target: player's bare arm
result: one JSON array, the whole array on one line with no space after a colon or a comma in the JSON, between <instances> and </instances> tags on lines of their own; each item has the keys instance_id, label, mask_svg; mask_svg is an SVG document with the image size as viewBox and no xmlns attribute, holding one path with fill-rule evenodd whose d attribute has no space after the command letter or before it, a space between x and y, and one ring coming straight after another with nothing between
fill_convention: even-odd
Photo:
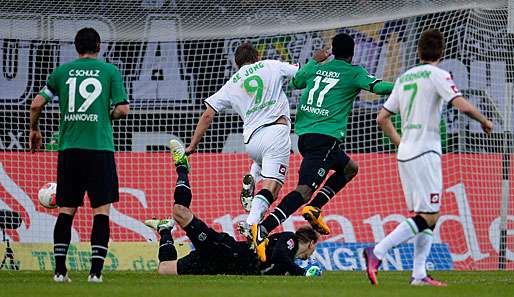
<instances>
[{"instance_id":1,"label":"player's bare arm","mask_svg":"<svg viewBox=\"0 0 514 297\"><path fill-rule=\"evenodd\" d=\"M493 123L484 116L480 112L477 108L463 97L459 96L452 100L452 105L456 108L461 112L462 112L471 118L479 122L483 130L486 134L490 134L493 129Z\"/></svg>"},{"instance_id":2,"label":"player's bare arm","mask_svg":"<svg viewBox=\"0 0 514 297\"><path fill-rule=\"evenodd\" d=\"M120 104L115 107L111 113L111 119L113 120L125 118L127 117L130 111L130 108L128 103L124 103L126 104Z\"/></svg>"},{"instance_id":3,"label":"player's bare arm","mask_svg":"<svg viewBox=\"0 0 514 297\"><path fill-rule=\"evenodd\" d=\"M391 140L396 146L399 146L400 142L400 136L396 130L390 118L393 114L384 108L382 108L379 113L376 120L378 124L386 136L388 136Z\"/></svg>"},{"instance_id":4,"label":"player's bare arm","mask_svg":"<svg viewBox=\"0 0 514 297\"><path fill-rule=\"evenodd\" d=\"M42 142L42 136L39 127L39 119L42 112L43 108L47 103L45 99L41 95L37 95L31 104L30 111L30 133L29 137L30 149L33 153L40 149Z\"/></svg>"},{"instance_id":5,"label":"player's bare arm","mask_svg":"<svg viewBox=\"0 0 514 297\"><path fill-rule=\"evenodd\" d=\"M210 125L214 119L216 113L214 109L212 107L208 106L207 107L207 108L201 116L195 129L195 131L190 144L186 149L186 154L190 154L194 152L195 151L203 136L208 129Z\"/></svg>"}]
</instances>

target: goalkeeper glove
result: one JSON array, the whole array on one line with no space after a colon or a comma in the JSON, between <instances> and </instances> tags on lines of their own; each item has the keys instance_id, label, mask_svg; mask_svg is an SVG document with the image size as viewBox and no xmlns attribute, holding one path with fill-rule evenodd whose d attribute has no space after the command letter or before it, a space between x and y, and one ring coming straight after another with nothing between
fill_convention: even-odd
<instances>
[{"instance_id":1,"label":"goalkeeper glove","mask_svg":"<svg viewBox=\"0 0 514 297\"><path fill-rule=\"evenodd\" d=\"M305 276L310 277L321 276L321 274L322 272L320 267L318 266L310 266L306 271Z\"/></svg>"}]
</instances>

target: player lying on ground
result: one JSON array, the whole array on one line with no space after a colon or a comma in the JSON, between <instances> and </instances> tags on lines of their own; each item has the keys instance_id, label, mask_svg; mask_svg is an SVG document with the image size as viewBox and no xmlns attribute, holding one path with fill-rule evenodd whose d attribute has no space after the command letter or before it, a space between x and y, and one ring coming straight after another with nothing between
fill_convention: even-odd
<instances>
[{"instance_id":1,"label":"player lying on ground","mask_svg":"<svg viewBox=\"0 0 514 297\"><path fill-rule=\"evenodd\" d=\"M422 33L418 45L418 54L421 64L410 69L397 79L392 93L377 116L379 126L398 148L398 167L408 209L416 214L400 224L388 235L373 248L369 247L364 250L368 276L372 284L378 285L377 276L378 269L388 250L414 237L414 261L411 285L445 286L446 284L435 280L427 274L425 266L433 241L433 232L439 217L443 187L441 161L441 143L439 125L444 104L450 104L481 124L483 131L488 134L492 131L493 123L486 118L471 104L462 97L448 72L437 67L444 51L443 35L437 30L431 29ZM389 118L395 113L400 113L402 124L400 137Z\"/></svg>"},{"instance_id":2,"label":"player lying on ground","mask_svg":"<svg viewBox=\"0 0 514 297\"><path fill-rule=\"evenodd\" d=\"M305 89L300 99L300 103L297 109L295 132L299 136L298 147L303 158L300 167L298 184L296 189L285 196L275 209L265 218L261 224L252 226L252 237L260 259L265 262L264 250L260 244L264 242L267 235L284 221L304 204L310 200L312 195L325 179L330 170L335 171L329 178L311 202L303 208L302 214L320 234L329 234L330 230L321 217L321 208L326 204L350 181L354 178L358 170L357 164L349 158L340 147L346 134L347 121L355 99L361 90L365 90L378 94L390 94L393 84L389 82L384 82L371 75L362 67L351 64L354 51L354 42L351 36L344 34L337 34L332 41L332 51L334 59L326 63L317 63L313 59L300 69L289 84L296 89Z\"/></svg>"},{"instance_id":3,"label":"player lying on ground","mask_svg":"<svg viewBox=\"0 0 514 297\"><path fill-rule=\"evenodd\" d=\"M294 263L295 258L306 259L312 255L318 242L319 236L310 226L301 227L295 232L284 232L275 234L270 237L266 250L269 260L265 263L259 263L251 244L246 241L237 241L227 233L216 232L195 216L189 208L192 199L192 195L188 179L188 174L190 167L184 148L178 141L172 140L169 145L172 150L178 176L174 196L173 216L174 220L147 220L145 224L157 230L160 235L160 244L158 256L160 264L158 270L159 274L175 275L190 274L220 274L253 275L265 274L274 275L305 275L310 276L319 275L320 271L319 267L313 266L307 271ZM171 233L175 222L183 228L195 249L183 258L177 259L177 254Z\"/></svg>"},{"instance_id":4,"label":"player lying on ground","mask_svg":"<svg viewBox=\"0 0 514 297\"><path fill-rule=\"evenodd\" d=\"M127 116L129 112L128 99L120 72L116 66L97 59L100 48L100 35L92 28L83 28L76 33L74 44L80 58L57 67L49 76L45 86L32 102L30 112L30 148L33 153L41 147L42 136L38 126L39 118L45 105L55 97L59 98L60 117L56 200L59 207L59 212L54 231L54 250L55 268L54 281L59 282L69 282L66 265L66 257L71 238L71 230L75 213L82 204L86 191L91 203L93 218L91 237L91 268L88 280L92 282L101 282L104 260L108 250L110 204L119 201L118 180L114 155L112 120L119 119Z\"/></svg>"}]
</instances>

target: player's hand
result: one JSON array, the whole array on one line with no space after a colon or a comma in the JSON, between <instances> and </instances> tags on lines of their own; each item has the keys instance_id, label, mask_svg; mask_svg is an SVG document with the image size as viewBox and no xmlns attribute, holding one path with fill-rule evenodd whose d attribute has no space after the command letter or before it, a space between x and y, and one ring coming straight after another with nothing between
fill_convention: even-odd
<instances>
[{"instance_id":1,"label":"player's hand","mask_svg":"<svg viewBox=\"0 0 514 297\"><path fill-rule=\"evenodd\" d=\"M492 122L489 120L486 121L486 122L481 125L482 129L486 134L490 134L492 131L494 126Z\"/></svg>"},{"instance_id":2,"label":"player's hand","mask_svg":"<svg viewBox=\"0 0 514 297\"><path fill-rule=\"evenodd\" d=\"M316 49L313 55L313 59L318 63L320 63L326 60L330 55L329 51L326 49L318 49L317 51Z\"/></svg>"},{"instance_id":3,"label":"player's hand","mask_svg":"<svg viewBox=\"0 0 514 297\"><path fill-rule=\"evenodd\" d=\"M306 271L305 276L310 277L321 276L321 274L322 272L320 267L318 266L312 265L314 266L310 266Z\"/></svg>"},{"instance_id":4,"label":"player's hand","mask_svg":"<svg viewBox=\"0 0 514 297\"><path fill-rule=\"evenodd\" d=\"M42 142L42 136L40 130L30 130L29 138L30 150L33 153L40 149Z\"/></svg>"},{"instance_id":5,"label":"player's hand","mask_svg":"<svg viewBox=\"0 0 514 297\"><path fill-rule=\"evenodd\" d=\"M191 145L189 145L185 150L185 154L189 156L190 155L194 153L196 149L196 147Z\"/></svg>"}]
</instances>

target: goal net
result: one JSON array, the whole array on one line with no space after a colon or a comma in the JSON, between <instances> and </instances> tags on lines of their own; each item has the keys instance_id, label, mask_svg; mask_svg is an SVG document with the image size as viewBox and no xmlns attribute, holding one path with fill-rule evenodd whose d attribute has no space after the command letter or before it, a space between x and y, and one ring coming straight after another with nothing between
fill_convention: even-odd
<instances>
[{"instance_id":1,"label":"goal net","mask_svg":"<svg viewBox=\"0 0 514 297\"><path fill-rule=\"evenodd\" d=\"M175 175L167 144L171 137L188 144L203 108L203 100L218 90L236 70L233 58L236 47L244 41L252 41L263 58L305 64L315 50L330 45L331 38L341 31L354 36L357 48L352 63L362 65L377 77L390 81L417 63L416 46L421 32L428 28L438 28L445 34L446 48L441 67L451 72L457 85L466 97L495 123L494 133L486 138L479 125L451 108L446 107L440 122L443 151L444 190L441 217L435 232L435 243L429 259L429 269L514 269L514 218L512 144L513 117L514 41L513 7L506 1L251 1L201 1L161 0L85 1L28 0L3 2L0 17L0 208L18 213L22 224L7 224L13 212L0 212L0 225L14 248L15 262L23 269L53 270L52 240L57 211L43 208L37 202L37 192L45 184L56 180L56 168L59 115L57 97L45 107L40 125L44 140L43 151L33 154L28 151L29 105L53 69L77 57L73 43L74 34L82 27L94 27L102 37L100 58L119 66L131 103L131 116L114 124L115 145L121 197L111 210L111 246L106 265L109 270L153 270L156 266L157 235L142 224L146 218L171 216ZM394 148L376 126L375 117L385 99L362 91L354 103L343 148L360 166L358 176L323 209L332 231L318 247L316 257L327 270L361 270L364 263L360 256L363 247L379 241L400 222L409 217L398 174ZM228 111L217 115L196 153L191 157L192 211L209 224L240 239L234 226L246 216L239 201L241 179L251 165L242 145L242 122L234 112ZM70 269L88 269L90 253L88 244L92 223L89 202L85 199L85 207L80 209L75 218L68 260ZM412 262L412 244L406 243L392 250L384 264L385 270L407 270ZM280 198L296 187L301 158L296 145L297 139L292 130L292 154L289 175ZM297 213L282 225L284 230L293 230L306 222ZM283 86L290 100L293 118L300 93ZM177 242L188 242L182 230L173 232Z\"/></svg>"}]
</instances>

